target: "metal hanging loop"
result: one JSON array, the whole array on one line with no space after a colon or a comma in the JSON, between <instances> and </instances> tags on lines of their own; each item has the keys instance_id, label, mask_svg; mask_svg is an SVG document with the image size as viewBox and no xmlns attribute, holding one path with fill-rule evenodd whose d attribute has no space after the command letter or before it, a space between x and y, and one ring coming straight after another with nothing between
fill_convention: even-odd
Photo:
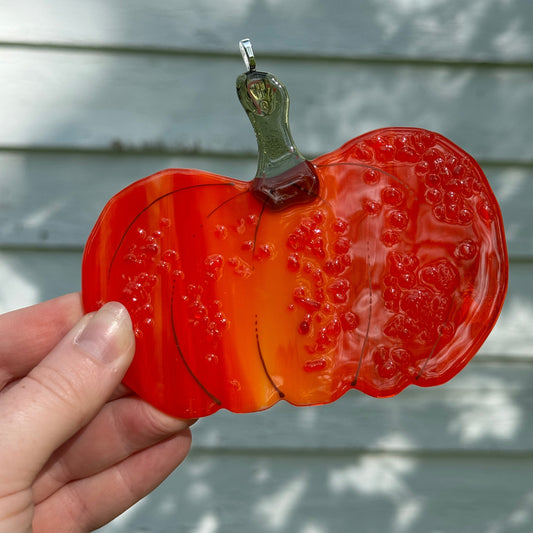
<instances>
[{"instance_id":1,"label":"metal hanging loop","mask_svg":"<svg viewBox=\"0 0 533 533\"><path fill-rule=\"evenodd\" d=\"M256 63L254 54L250 39L243 39L239 42L239 46L242 57L248 71L250 72L255 71L256 67Z\"/></svg>"}]
</instances>

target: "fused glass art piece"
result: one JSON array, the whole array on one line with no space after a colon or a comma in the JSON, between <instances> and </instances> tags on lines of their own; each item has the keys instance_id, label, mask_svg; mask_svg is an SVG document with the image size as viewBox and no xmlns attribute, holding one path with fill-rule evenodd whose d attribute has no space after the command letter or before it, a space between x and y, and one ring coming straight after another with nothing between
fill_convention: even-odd
<instances>
[{"instance_id":1,"label":"fused glass art piece","mask_svg":"<svg viewBox=\"0 0 533 533\"><path fill-rule=\"evenodd\" d=\"M248 71L237 78L237 94L253 126L259 146L258 172L252 181L242 181L198 170L168 169L136 182L114 196L105 207L88 239L83 260L83 298L86 311L94 311L107 301L120 301L129 309L136 333L136 356L123 381L140 396L166 413L180 417L200 417L224 408L238 413L264 410L282 399L299 406L333 402L352 387L375 397L393 396L409 385L430 386L442 384L458 373L479 350L498 318L507 289L508 263L502 218L497 201L482 170L471 156L442 135L417 128L383 128L354 138L336 150L309 161L296 149L288 124L288 93L272 74L257 71L249 40L240 43Z\"/></svg>"}]
</instances>

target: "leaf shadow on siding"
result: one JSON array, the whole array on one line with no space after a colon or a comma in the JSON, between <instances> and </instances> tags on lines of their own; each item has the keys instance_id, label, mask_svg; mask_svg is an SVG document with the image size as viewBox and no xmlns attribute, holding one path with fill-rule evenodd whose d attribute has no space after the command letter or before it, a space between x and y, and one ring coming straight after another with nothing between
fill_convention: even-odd
<instances>
[{"instance_id":1,"label":"leaf shadow on siding","mask_svg":"<svg viewBox=\"0 0 533 533\"><path fill-rule=\"evenodd\" d=\"M218 533L222 532L339 533L355 529L360 532L423 533L444 531L525 532L533 504L529 482L533 469L531 456L531 395L529 366L508 369L473 363L455 383L438 391L408 391L396 399L379 401L352 394L331 406L295 410L285 404L258 415L240 416L223 413L202 421L194 430L197 442L189 460L155 493L101 531ZM121 150L160 153L160 163L172 153L248 153L256 148L248 126L234 100L233 79L240 70L240 59L129 53L84 50L50 53L53 68L65 83L58 83L50 73L43 74L44 92L56 86L57 92L44 98L30 142L45 141L57 150L57 166L62 164L62 151L97 158L97 151L112 155L120 165ZM524 159L528 155L531 124L523 116L531 97L530 71L479 71L469 67L333 63L288 60L273 69L292 87L294 132L309 153L331 149L355 134L387 124L419 125L441 131L485 157ZM368 28L389 32L391 43L438 23L447 2L431 1L435 15L424 11L424 26L417 26L413 13L423 2L394 1L395 17L384 2L363 2L357 14L346 0L339 9L366 20ZM30 267L31 251L10 266L44 297L61 288L61 268L75 272L80 257L39 253L39 271ZM260 11L271 13L281 3L256 0L248 3L239 23L226 21L237 39L247 36ZM488 46L483 28L490 12L479 13L481 4L478 0L471 42L479 38L480 50ZM175 31L180 19L169 14L167 2L163 17L157 17L161 32ZM142 24L122 18L121 29L132 38ZM310 7L296 1L291 5L293 22ZM28 158L27 176L39 176L40 168ZM418 52L426 41L411 39L410 53ZM314 2L315 14L332 11L325 3ZM47 230L55 210L47 210L41 227ZM511 127L504 143L499 132L503 123ZM81 246L83 232L78 229L72 246ZM521 88L510 101L505 97L513 87ZM291 26L275 37L280 42L292 30ZM99 190L105 202L109 184ZM316 38L332 39L332 30ZM482 110L489 108L493 114L489 121ZM258 42L270 37L263 29ZM112 2L105 16L114 16ZM73 264L57 266L57 259Z\"/></svg>"},{"instance_id":2,"label":"leaf shadow on siding","mask_svg":"<svg viewBox=\"0 0 533 533\"><path fill-rule=\"evenodd\" d=\"M201 533L227 531L323 533L344 532L353 527L359 532L375 531L425 533L429 531L526 532L533 509L530 475L533 471L533 459L530 453L533 423L532 369L525 363L518 372L503 363L499 365L478 362L471 365L458 378L439 388L424 390L411 388L391 400L375 400L353 391L332 405L301 409L282 403L263 413L243 415L221 412L197 423L194 429L194 448L187 462L140 506L131 510L104 531L174 531L176 521L183 530Z\"/></svg>"},{"instance_id":3,"label":"leaf shadow on siding","mask_svg":"<svg viewBox=\"0 0 533 533\"><path fill-rule=\"evenodd\" d=\"M33 50L13 50L4 78L21 81L0 88L5 101L12 102L2 143L44 148L44 152L27 154L18 172L18 184L1 185L16 196L23 188L25 197L16 200L14 209L3 211L11 220L2 219L1 243L12 244L81 246L98 209L114 191L133 179L164 166L172 155L198 155L208 165L214 153L232 157L236 176L243 177L238 168L242 156L253 154L257 148L250 127L234 95L234 77L242 70L235 43L250 28L254 13L265 12L272 20L278 3L257 0L240 9L240 22L229 21L224 36L234 36L236 57L170 53L129 53L107 50L50 50L37 53ZM509 175L517 188L505 198L504 212L510 231L510 248L514 254L531 257L533 243L528 199L532 172L530 142L533 135L533 123L525 111L533 102L533 72L526 68L497 68L457 64L424 63L398 62L358 62L284 58L260 60L261 47L256 48L260 67L274 71L288 84L292 97L292 128L301 149L312 156L335 148L358 133L386 125L420 126L442 132L484 162L494 177L493 182L508 190ZM414 43L422 31L411 20L419 11L430 26L437 26L450 15L446 2L422 3L396 0L388 15L398 12L396 39L403 28L412 30ZM484 8L476 1L478 15L468 33L465 21L460 24L471 43L481 42L465 48L472 55L483 48L489 38L484 32L492 1ZM166 34L179 30L179 9L174 17L168 14L169 5L163 2L158 12L157 4L148 12ZM360 6L369 26L378 32L385 9L378 0ZM126 42L133 42L140 22L135 16L120 21ZM298 29L299 14L304 25L310 20L302 4L294 5L289 19ZM115 6L111 4L101 12L108 19L116 19ZM108 168L127 162L129 175ZM511 29L521 18L508 15L504 19ZM285 32L274 39L279 47L285 42ZM325 5L317 3L313 17L323 12ZM92 176L86 171L99 157ZM138 166L146 171L135 171L135 163L145 157ZM327 49L329 38L326 33L322 38ZM54 172L55 161L63 168ZM498 31L491 37L498 42Z\"/></svg>"}]
</instances>

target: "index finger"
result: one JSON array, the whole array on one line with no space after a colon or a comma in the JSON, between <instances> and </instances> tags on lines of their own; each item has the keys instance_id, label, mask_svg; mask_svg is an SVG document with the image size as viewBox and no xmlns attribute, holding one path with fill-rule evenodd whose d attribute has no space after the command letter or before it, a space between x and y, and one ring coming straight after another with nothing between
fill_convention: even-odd
<instances>
[{"instance_id":1,"label":"index finger","mask_svg":"<svg viewBox=\"0 0 533 533\"><path fill-rule=\"evenodd\" d=\"M71 293L48 301L0 315L0 391L8 382L25 375L40 362L80 319L84 315L80 293Z\"/></svg>"}]
</instances>

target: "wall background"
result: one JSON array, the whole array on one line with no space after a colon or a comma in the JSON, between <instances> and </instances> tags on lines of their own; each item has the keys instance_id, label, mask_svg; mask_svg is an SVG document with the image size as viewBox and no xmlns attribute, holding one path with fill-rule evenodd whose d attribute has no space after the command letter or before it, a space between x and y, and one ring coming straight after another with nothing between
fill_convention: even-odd
<instances>
[{"instance_id":1,"label":"wall background","mask_svg":"<svg viewBox=\"0 0 533 533\"><path fill-rule=\"evenodd\" d=\"M504 213L511 262L509 293L501 319L479 355L463 373L447 385L431 390L409 389L391 400L374 400L355 392L330 406L300 409L281 404L264 413L248 415L217 414L194 425L194 449L185 464L150 496L100 532L105 533L348 533L509 533L533 531L533 282L533 233L530 205L533 194L533 4L528 0L292 0L91 0L2 0L0 24L0 312L79 289L81 252L87 235L107 199L130 182L166 167L200 168L248 180L255 172L255 138L235 96L234 79L244 70L237 44L243 37L251 37L260 69L276 73L290 90L292 131L300 149L310 157L333 149L360 133L386 125L418 126L442 132L477 158L490 180Z\"/></svg>"}]
</instances>

